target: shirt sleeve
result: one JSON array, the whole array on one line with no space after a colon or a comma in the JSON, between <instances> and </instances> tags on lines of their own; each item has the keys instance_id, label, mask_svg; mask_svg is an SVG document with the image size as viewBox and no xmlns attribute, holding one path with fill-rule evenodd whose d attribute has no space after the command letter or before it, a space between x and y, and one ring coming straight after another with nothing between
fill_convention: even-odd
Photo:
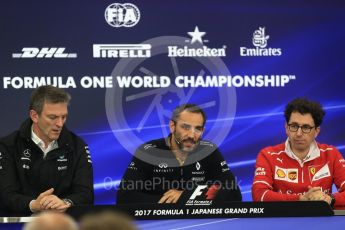
<instances>
[{"instance_id":1,"label":"shirt sleeve","mask_svg":"<svg viewBox=\"0 0 345 230\"><path fill-rule=\"evenodd\" d=\"M148 165L144 162L134 156L127 169L120 183L117 194L117 204L142 203L157 203L163 194L157 194L154 190L155 183L154 178L152 178L148 172Z\"/></svg>"},{"instance_id":2,"label":"shirt sleeve","mask_svg":"<svg viewBox=\"0 0 345 230\"><path fill-rule=\"evenodd\" d=\"M29 206L31 200L35 199L35 197L28 195L24 195L17 175L16 168L14 152L9 150L8 148L1 144L0 145L0 183L1 197L0 202L4 203L6 207L10 211L14 213L18 213L18 215L27 214L31 213Z\"/></svg>"},{"instance_id":3,"label":"shirt sleeve","mask_svg":"<svg viewBox=\"0 0 345 230\"><path fill-rule=\"evenodd\" d=\"M218 191L215 197L215 201L242 201L242 197L240 189L238 185L237 180L231 171L227 163L224 159L217 147L214 152L208 157L209 159L206 158L207 166L208 169L206 178L208 182L210 182L213 184L209 187L209 191L214 190L217 186Z\"/></svg>"},{"instance_id":4,"label":"shirt sleeve","mask_svg":"<svg viewBox=\"0 0 345 230\"><path fill-rule=\"evenodd\" d=\"M335 159L333 163L333 177L334 183L336 186L338 190L338 192L334 194L334 197L336 201L334 205L335 206L345 206L345 161L343 157L339 151L334 147L333 146L334 150Z\"/></svg>"},{"instance_id":5,"label":"shirt sleeve","mask_svg":"<svg viewBox=\"0 0 345 230\"><path fill-rule=\"evenodd\" d=\"M71 186L69 190L70 192L63 197L58 197L62 199L67 199L72 201L73 205L88 204L93 204L94 200L93 176L93 170L91 157L90 153L89 148L82 140L78 138L78 142L76 151L77 151L76 157L77 156L74 173Z\"/></svg>"},{"instance_id":6,"label":"shirt sleeve","mask_svg":"<svg viewBox=\"0 0 345 230\"><path fill-rule=\"evenodd\" d=\"M252 187L252 195L253 201L299 201L299 195L295 194L284 194L274 191L274 165L272 165L268 158L269 156L264 149L259 154L256 161L254 179Z\"/></svg>"}]
</instances>

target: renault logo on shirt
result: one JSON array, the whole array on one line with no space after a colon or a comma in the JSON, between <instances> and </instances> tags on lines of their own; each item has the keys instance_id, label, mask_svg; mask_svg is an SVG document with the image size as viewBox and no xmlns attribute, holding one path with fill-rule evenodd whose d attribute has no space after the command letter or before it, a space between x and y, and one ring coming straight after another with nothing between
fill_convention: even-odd
<instances>
[{"instance_id":1,"label":"renault logo on shirt","mask_svg":"<svg viewBox=\"0 0 345 230\"><path fill-rule=\"evenodd\" d=\"M197 161L195 165L196 171L192 171L192 175L201 175L205 174L205 171L204 170L200 170L201 168L201 164L198 162Z\"/></svg>"},{"instance_id":2,"label":"renault logo on shirt","mask_svg":"<svg viewBox=\"0 0 345 230\"><path fill-rule=\"evenodd\" d=\"M196 169L199 170L200 170L201 166L199 162L197 162L196 165Z\"/></svg>"}]
</instances>

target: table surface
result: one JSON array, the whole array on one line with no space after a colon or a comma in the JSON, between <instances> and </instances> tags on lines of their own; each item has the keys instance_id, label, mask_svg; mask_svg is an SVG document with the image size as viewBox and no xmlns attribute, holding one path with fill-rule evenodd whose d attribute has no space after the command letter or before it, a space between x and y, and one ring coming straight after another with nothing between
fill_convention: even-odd
<instances>
[{"instance_id":1,"label":"table surface","mask_svg":"<svg viewBox=\"0 0 345 230\"><path fill-rule=\"evenodd\" d=\"M223 217L217 218L171 219L141 220L135 221L139 229L194 229L205 229L209 230L214 229L219 229L227 227L231 227L235 229L272 229L276 230L293 229L300 229L310 227L314 230L323 229L321 230L330 229L328 230L339 229L340 226L345 226L345 210L334 210L334 216L306 217L254 217L250 218L246 217L236 218L225 218ZM22 229L25 222L31 221L34 217L0 217L0 230L7 229L9 230ZM296 209L283 209L289 213ZM253 205L249 203L248 205Z\"/></svg>"}]
</instances>

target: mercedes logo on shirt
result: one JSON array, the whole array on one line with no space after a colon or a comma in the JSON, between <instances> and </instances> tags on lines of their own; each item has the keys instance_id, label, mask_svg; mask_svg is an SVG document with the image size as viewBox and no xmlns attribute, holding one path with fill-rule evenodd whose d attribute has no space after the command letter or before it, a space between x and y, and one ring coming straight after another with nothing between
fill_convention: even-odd
<instances>
[{"instance_id":1,"label":"mercedes logo on shirt","mask_svg":"<svg viewBox=\"0 0 345 230\"><path fill-rule=\"evenodd\" d=\"M31 150L30 149L26 149L23 151L23 155L28 158L31 157Z\"/></svg>"}]
</instances>

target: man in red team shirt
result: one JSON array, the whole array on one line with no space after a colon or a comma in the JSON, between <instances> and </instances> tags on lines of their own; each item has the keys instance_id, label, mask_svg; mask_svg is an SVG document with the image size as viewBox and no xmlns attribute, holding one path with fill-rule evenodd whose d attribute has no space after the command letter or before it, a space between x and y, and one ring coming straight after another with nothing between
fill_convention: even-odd
<instances>
[{"instance_id":1,"label":"man in red team shirt","mask_svg":"<svg viewBox=\"0 0 345 230\"><path fill-rule=\"evenodd\" d=\"M328 203L332 206L345 206L345 161L340 152L333 146L318 143L314 140L320 132L320 128L325 112L319 103L297 98L289 103L285 109L285 129L288 137L285 142L278 145L264 148L259 154L256 161L256 167L254 181L252 187L252 195L254 201L293 201L322 200ZM336 186L339 192L332 194L332 186L333 182Z\"/></svg>"}]
</instances>

